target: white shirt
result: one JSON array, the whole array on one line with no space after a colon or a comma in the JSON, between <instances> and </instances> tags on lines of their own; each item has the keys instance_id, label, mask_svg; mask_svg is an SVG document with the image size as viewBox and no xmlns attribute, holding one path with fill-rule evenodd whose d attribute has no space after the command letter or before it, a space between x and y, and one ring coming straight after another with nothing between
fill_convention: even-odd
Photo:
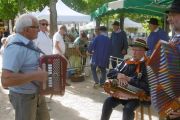
<instances>
[{"instance_id":1,"label":"white shirt","mask_svg":"<svg viewBox=\"0 0 180 120\"><path fill-rule=\"evenodd\" d=\"M61 49L62 53L61 52L60 54L62 54L62 55L65 54L65 44L62 36L59 32L59 31L55 33L53 37L53 54L59 54L60 52L55 48L55 44L57 40L59 43L59 48Z\"/></svg>"},{"instance_id":2,"label":"white shirt","mask_svg":"<svg viewBox=\"0 0 180 120\"><path fill-rule=\"evenodd\" d=\"M43 32L41 31L37 33L39 34L38 35L37 39L34 40L36 46L42 50L46 55L50 55L54 52L52 52L53 48L53 43L51 39L49 37L47 32Z\"/></svg>"}]
</instances>

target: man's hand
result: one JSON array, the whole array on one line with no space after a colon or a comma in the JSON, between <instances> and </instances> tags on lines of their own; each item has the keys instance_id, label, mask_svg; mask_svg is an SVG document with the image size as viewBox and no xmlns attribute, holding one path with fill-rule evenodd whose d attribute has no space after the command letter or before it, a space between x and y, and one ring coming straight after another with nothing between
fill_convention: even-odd
<instances>
[{"instance_id":1,"label":"man's hand","mask_svg":"<svg viewBox=\"0 0 180 120\"><path fill-rule=\"evenodd\" d=\"M180 117L180 109L175 112L173 112L169 115L170 119L174 119Z\"/></svg>"},{"instance_id":2,"label":"man's hand","mask_svg":"<svg viewBox=\"0 0 180 120\"><path fill-rule=\"evenodd\" d=\"M174 47L178 44L180 44L180 41L175 41L177 42L171 41L169 41L169 45L172 47Z\"/></svg>"},{"instance_id":3,"label":"man's hand","mask_svg":"<svg viewBox=\"0 0 180 120\"><path fill-rule=\"evenodd\" d=\"M45 71L39 70L35 73L37 77L38 82L39 81L44 81L48 80L48 73Z\"/></svg>"},{"instance_id":4,"label":"man's hand","mask_svg":"<svg viewBox=\"0 0 180 120\"><path fill-rule=\"evenodd\" d=\"M119 85L121 86L125 86L129 83L127 82L131 79L129 77L121 73L118 73L117 78L119 82Z\"/></svg>"},{"instance_id":5,"label":"man's hand","mask_svg":"<svg viewBox=\"0 0 180 120\"><path fill-rule=\"evenodd\" d=\"M127 51L123 49L121 53L124 55L128 54L127 53Z\"/></svg>"}]
</instances>

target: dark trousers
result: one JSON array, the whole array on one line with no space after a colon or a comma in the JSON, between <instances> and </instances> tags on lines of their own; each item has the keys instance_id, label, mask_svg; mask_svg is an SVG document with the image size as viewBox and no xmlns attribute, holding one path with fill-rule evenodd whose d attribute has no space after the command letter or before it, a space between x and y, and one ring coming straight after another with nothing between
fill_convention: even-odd
<instances>
[{"instance_id":1,"label":"dark trousers","mask_svg":"<svg viewBox=\"0 0 180 120\"><path fill-rule=\"evenodd\" d=\"M103 105L102 111L101 120L109 120L110 117L113 110L113 108L114 108L120 104L124 105L123 112L123 116L122 120L133 120L134 118L134 110L138 107L140 103L139 100L122 100L112 97L108 97L105 101Z\"/></svg>"},{"instance_id":2,"label":"dark trousers","mask_svg":"<svg viewBox=\"0 0 180 120\"><path fill-rule=\"evenodd\" d=\"M100 84L101 84L101 85L105 83L106 77L106 67L102 67L92 64L91 65L91 69L93 77L95 83ZM96 72L97 67L101 70L101 74L100 78L98 78L97 71Z\"/></svg>"}]
</instances>

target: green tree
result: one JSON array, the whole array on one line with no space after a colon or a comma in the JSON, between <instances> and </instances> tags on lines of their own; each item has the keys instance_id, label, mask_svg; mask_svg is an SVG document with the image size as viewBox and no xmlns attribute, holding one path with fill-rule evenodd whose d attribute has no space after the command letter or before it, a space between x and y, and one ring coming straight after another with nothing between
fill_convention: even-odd
<instances>
[{"instance_id":1,"label":"green tree","mask_svg":"<svg viewBox=\"0 0 180 120\"><path fill-rule=\"evenodd\" d=\"M31 11L39 9L41 10L44 7L49 4L49 0L1 0L0 3L0 19L5 20L14 19L18 14L19 13L21 14L27 11Z\"/></svg>"},{"instance_id":2,"label":"green tree","mask_svg":"<svg viewBox=\"0 0 180 120\"><path fill-rule=\"evenodd\" d=\"M17 2L14 1L16 0L10 0L12 1L8 0L1 0L0 3L0 12L1 10L0 15L0 19L5 20L6 20L10 19L15 18L16 14L17 16L18 11L18 7Z\"/></svg>"},{"instance_id":3,"label":"green tree","mask_svg":"<svg viewBox=\"0 0 180 120\"><path fill-rule=\"evenodd\" d=\"M116 0L62 0L65 4L74 10L79 11L79 12L89 14L94 11L99 7L103 5L103 4L109 2L114 1Z\"/></svg>"}]
</instances>

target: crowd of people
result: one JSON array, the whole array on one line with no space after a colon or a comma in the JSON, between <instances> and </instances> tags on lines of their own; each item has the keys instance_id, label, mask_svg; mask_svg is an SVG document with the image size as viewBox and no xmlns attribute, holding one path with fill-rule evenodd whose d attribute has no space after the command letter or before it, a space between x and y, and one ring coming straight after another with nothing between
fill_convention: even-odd
<instances>
[{"instance_id":1,"label":"crowd of people","mask_svg":"<svg viewBox=\"0 0 180 120\"><path fill-rule=\"evenodd\" d=\"M38 19L32 15L28 14L24 14L19 17L15 24L15 33L9 37L1 39L2 46L1 49L1 54L3 54L3 62L1 79L3 87L9 89L9 98L11 103L15 110L15 120L50 120L50 116L47 107L44 95L39 95L38 90L38 81L47 81L48 77L48 73L39 68L39 57L44 54L49 55L54 54L58 54L70 61L70 64L74 67L79 68L83 71L86 61L86 57L90 55L90 64L94 83L93 87L96 89L99 87L103 87L107 78L118 80L118 85L125 86L129 84L144 90L147 95L150 95L150 90L148 82L147 67L148 59L152 54L158 41L161 40L167 41L172 47L177 49L178 53L180 53L180 0L174 0L171 6L167 12L167 20L175 33L174 37L170 39L167 33L159 27L158 19L152 18L148 21L149 25L150 33L146 40L137 38L135 41L128 45L128 42L126 32L122 30L119 21L114 21L112 25L113 30L110 37L108 35L108 29L104 26L96 27L94 37L88 43L88 38L86 32L80 32L78 36L76 29L72 28L69 34L65 25L61 25L58 30L54 35L52 39L49 36L48 29L49 21L45 19ZM123 116L122 120L134 120L134 112L140 104L140 99L121 99L111 96L104 100L102 109L101 120L109 120L113 109L120 104L124 105L123 112ZM77 53L67 58L67 53L66 39L73 43L74 49ZM180 118L180 109L169 114L168 119L177 120ZM130 47L130 51L132 58L128 59L124 59L124 57L128 52L128 47ZM35 50L30 49L14 43L17 42L26 46L33 47ZM112 69L107 72L110 63L112 65ZM122 63L117 63L116 59L121 59ZM99 69L101 74L99 79L97 68ZM109 61L110 56L113 56L113 61ZM70 85L68 81L66 85Z\"/></svg>"}]
</instances>

